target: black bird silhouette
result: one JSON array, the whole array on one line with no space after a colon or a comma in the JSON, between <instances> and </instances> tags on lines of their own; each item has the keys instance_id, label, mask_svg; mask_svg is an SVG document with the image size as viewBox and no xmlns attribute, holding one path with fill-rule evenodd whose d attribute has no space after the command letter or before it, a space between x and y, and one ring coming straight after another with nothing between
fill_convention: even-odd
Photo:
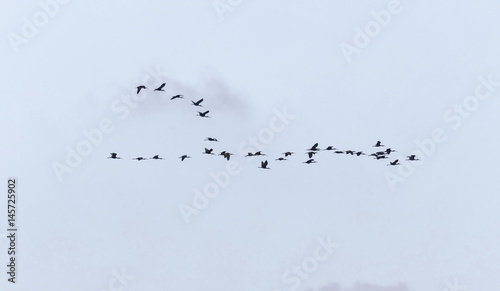
<instances>
[{"instance_id":1,"label":"black bird silhouette","mask_svg":"<svg viewBox=\"0 0 500 291\"><path fill-rule=\"evenodd\" d=\"M391 152L395 152L397 151L390 148L387 148L385 152L385 153L390 154Z\"/></svg>"},{"instance_id":2,"label":"black bird silhouette","mask_svg":"<svg viewBox=\"0 0 500 291\"><path fill-rule=\"evenodd\" d=\"M205 152L203 154L215 155L213 153L213 149L209 149L205 148Z\"/></svg>"},{"instance_id":3,"label":"black bird silhouette","mask_svg":"<svg viewBox=\"0 0 500 291\"><path fill-rule=\"evenodd\" d=\"M359 151L355 153L357 156L364 155L366 154L361 151Z\"/></svg>"},{"instance_id":4,"label":"black bird silhouette","mask_svg":"<svg viewBox=\"0 0 500 291\"><path fill-rule=\"evenodd\" d=\"M137 161L145 160L147 159L142 157L138 157L133 159L134 160L139 160Z\"/></svg>"},{"instance_id":5,"label":"black bird silhouette","mask_svg":"<svg viewBox=\"0 0 500 291\"><path fill-rule=\"evenodd\" d=\"M142 85L136 87L137 89L137 94L139 94L139 92L143 89L147 89L146 86Z\"/></svg>"},{"instance_id":6,"label":"black bird silhouette","mask_svg":"<svg viewBox=\"0 0 500 291\"><path fill-rule=\"evenodd\" d=\"M253 155L256 156L266 156L266 154L264 154L260 151L257 152Z\"/></svg>"},{"instance_id":7,"label":"black bird silhouette","mask_svg":"<svg viewBox=\"0 0 500 291\"><path fill-rule=\"evenodd\" d=\"M370 156L375 156L384 155L387 153L384 151L380 151L375 153L370 154Z\"/></svg>"},{"instance_id":8,"label":"black bird silhouette","mask_svg":"<svg viewBox=\"0 0 500 291\"><path fill-rule=\"evenodd\" d=\"M183 161L188 158L192 158L191 157L187 155L184 155L178 158L182 159L180 160Z\"/></svg>"},{"instance_id":9,"label":"black bird silhouette","mask_svg":"<svg viewBox=\"0 0 500 291\"><path fill-rule=\"evenodd\" d=\"M279 161L283 161L288 160L282 157L279 158L275 160Z\"/></svg>"},{"instance_id":10,"label":"black bird silhouette","mask_svg":"<svg viewBox=\"0 0 500 291\"><path fill-rule=\"evenodd\" d=\"M313 159L309 159L308 161L302 163L310 164L317 163L314 159Z\"/></svg>"},{"instance_id":11,"label":"black bird silhouette","mask_svg":"<svg viewBox=\"0 0 500 291\"><path fill-rule=\"evenodd\" d=\"M200 107L202 107L202 105L200 105L203 101L205 99L200 99L200 100L196 102L192 101L191 100L192 104L192 105Z\"/></svg>"},{"instance_id":12,"label":"black bird silhouette","mask_svg":"<svg viewBox=\"0 0 500 291\"><path fill-rule=\"evenodd\" d=\"M111 156L107 158L110 159L122 159L119 157L117 157L117 153L110 153Z\"/></svg>"},{"instance_id":13,"label":"black bird silhouette","mask_svg":"<svg viewBox=\"0 0 500 291\"><path fill-rule=\"evenodd\" d=\"M324 149L327 151L335 150L337 149L332 146L328 146L328 147Z\"/></svg>"},{"instance_id":14,"label":"black bird silhouette","mask_svg":"<svg viewBox=\"0 0 500 291\"><path fill-rule=\"evenodd\" d=\"M309 152L305 153L309 156L309 160L310 159L317 153L315 152Z\"/></svg>"},{"instance_id":15,"label":"black bird silhouette","mask_svg":"<svg viewBox=\"0 0 500 291\"><path fill-rule=\"evenodd\" d=\"M215 138L207 137L205 140L206 141L217 142L219 141Z\"/></svg>"},{"instance_id":16,"label":"black bird silhouette","mask_svg":"<svg viewBox=\"0 0 500 291\"><path fill-rule=\"evenodd\" d=\"M319 144L317 142L314 146L309 149L306 150L311 151L319 151L320 149L318 147Z\"/></svg>"},{"instance_id":17,"label":"black bird silhouette","mask_svg":"<svg viewBox=\"0 0 500 291\"><path fill-rule=\"evenodd\" d=\"M159 86L159 87L154 90L155 91L165 91L163 89L166 84L167 83L164 83Z\"/></svg>"},{"instance_id":18,"label":"black bird silhouette","mask_svg":"<svg viewBox=\"0 0 500 291\"><path fill-rule=\"evenodd\" d=\"M158 159L162 159L164 158L160 158L159 155L156 155L151 158L151 159L160 160Z\"/></svg>"},{"instance_id":19,"label":"black bird silhouette","mask_svg":"<svg viewBox=\"0 0 500 291\"><path fill-rule=\"evenodd\" d=\"M395 160L394 161L389 163L388 166L390 165L394 166L397 165L401 165L397 162L400 160L397 159Z\"/></svg>"},{"instance_id":20,"label":"black bird silhouette","mask_svg":"<svg viewBox=\"0 0 500 291\"><path fill-rule=\"evenodd\" d=\"M227 152L224 154L224 158L226 158L229 162L231 155L232 155L234 154L228 153Z\"/></svg>"},{"instance_id":21,"label":"black bird silhouette","mask_svg":"<svg viewBox=\"0 0 500 291\"><path fill-rule=\"evenodd\" d=\"M224 151L222 152L218 155L223 156L228 160L230 160L230 156L234 155L234 154Z\"/></svg>"},{"instance_id":22,"label":"black bird silhouette","mask_svg":"<svg viewBox=\"0 0 500 291\"><path fill-rule=\"evenodd\" d=\"M180 98L184 98L184 96L182 95L176 95L172 97L171 100L177 99Z\"/></svg>"},{"instance_id":23,"label":"black bird silhouette","mask_svg":"<svg viewBox=\"0 0 500 291\"><path fill-rule=\"evenodd\" d=\"M411 155L406 157L409 158L406 160L412 161L416 161L420 160L416 158L416 155Z\"/></svg>"},{"instance_id":24,"label":"black bird silhouette","mask_svg":"<svg viewBox=\"0 0 500 291\"><path fill-rule=\"evenodd\" d=\"M205 112L201 113L203 112L198 112L198 115L197 116L209 118L210 117L206 115L210 112L208 111L207 111Z\"/></svg>"},{"instance_id":25,"label":"black bird silhouette","mask_svg":"<svg viewBox=\"0 0 500 291\"><path fill-rule=\"evenodd\" d=\"M386 159L388 158L384 155L377 155L376 154L375 159L379 160L380 159Z\"/></svg>"},{"instance_id":26,"label":"black bird silhouette","mask_svg":"<svg viewBox=\"0 0 500 291\"><path fill-rule=\"evenodd\" d=\"M250 152L244 157L250 157L254 156L254 154Z\"/></svg>"},{"instance_id":27,"label":"black bird silhouette","mask_svg":"<svg viewBox=\"0 0 500 291\"><path fill-rule=\"evenodd\" d=\"M376 141L378 142L372 147L382 147L385 145L382 145L380 141Z\"/></svg>"},{"instance_id":28,"label":"black bird silhouette","mask_svg":"<svg viewBox=\"0 0 500 291\"><path fill-rule=\"evenodd\" d=\"M354 151L350 150L345 151L346 154L354 155Z\"/></svg>"},{"instance_id":29,"label":"black bird silhouette","mask_svg":"<svg viewBox=\"0 0 500 291\"><path fill-rule=\"evenodd\" d=\"M341 154L345 152L338 150L333 153L337 154Z\"/></svg>"},{"instance_id":30,"label":"black bird silhouette","mask_svg":"<svg viewBox=\"0 0 500 291\"><path fill-rule=\"evenodd\" d=\"M290 156L294 154L294 152L286 152L282 154L286 155L284 156L286 157Z\"/></svg>"},{"instance_id":31,"label":"black bird silhouette","mask_svg":"<svg viewBox=\"0 0 500 291\"><path fill-rule=\"evenodd\" d=\"M266 160L267 161L262 161L261 163L261 167L258 168L265 169L271 169L269 168L268 167L268 161Z\"/></svg>"}]
</instances>

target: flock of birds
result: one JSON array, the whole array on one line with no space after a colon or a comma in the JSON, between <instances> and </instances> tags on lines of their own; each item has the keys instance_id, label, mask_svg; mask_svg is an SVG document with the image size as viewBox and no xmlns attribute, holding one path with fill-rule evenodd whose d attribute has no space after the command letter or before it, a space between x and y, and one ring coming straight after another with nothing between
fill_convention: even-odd
<instances>
[{"instance_id":1,"label":"flock of birds","mask_svg":"<svg viewBox=\"0 0 500 291\"><path fill-rule=\"evenodd\" d=\"M335 154L343 154L355 156L367 156L372 157L377 160L384 159L388 159L390 154L397 151L391 148L387 148L384 150L375 152L368 155L362 151L344 150L339 150L333 146L329 146L323 149L319 149L319 143L315 143L311 148L307 149L305 154L308 156L308 160L302 163L307 164L313 164L318 162L313 157L321 151L331 151ZM276 161L287 161L287 157L291 156L296 153L288 151L283 153L283 156L276 159ZM250 152L243 157L257 157L268 156L260 151L253 153ZM223 151L218 154L229 161L234 154L227 151ZM269 170L269 164L268 160L263 160L258 168ZM202 154L209 155L215 155L213 148L205 148ZM204 112L198 112L197 116L205 118L211 118L208 115L209 111L208 110ZM193 106L202 107L201 103L205 100L201 99L197 101L191 101ZM398 158L393 161L386 165L388 166L395 166L400 165ZM147 89L145 85L136 86L138 95L143 90ZM162 83L159 87L154 89L154 91L164 91L166 83ZM411 161L418 161L419 159L414 155L409 155L406 160ZM204 141L213 142L219 142L218 138L208 137ZM121 159L117 153L111 153L109 159ZM189 155L185 154L178 158L182 161L192 158ZM171 100L179 99L183 99L184 95L176 95L171 97ZM385 147L379 140L373 147L379 148L381 147ZM148 159L156 160L164 160L158 155L156 155ZM142 161L149 158L137 157L132 160Z\"/></svg>"},{"instance_id":2,"label":"flock of birds","mask_svg":"<svg viewBox=\"0 0 500 291\"><path fill-rule=\"evenodd\" d=\"M201 99L197 101L191 101L193 106L199 107L203 107L201 104L204 100L205 99ZM204 112L199 112L198 110L198 116L206 118L210 118L210 116L208 116L209 111L208 110ZM141 85L136 87L137 91L137 95L138 94L143 90L147 89L147 87L143 85ZM154 91L166 91L163 89L166 85L166 83L162 83L158 88L154 89ZM182 95L176 95L171 97L171 100L180 99L184 99L184 96Z\"/></svg>"}]
</instances>

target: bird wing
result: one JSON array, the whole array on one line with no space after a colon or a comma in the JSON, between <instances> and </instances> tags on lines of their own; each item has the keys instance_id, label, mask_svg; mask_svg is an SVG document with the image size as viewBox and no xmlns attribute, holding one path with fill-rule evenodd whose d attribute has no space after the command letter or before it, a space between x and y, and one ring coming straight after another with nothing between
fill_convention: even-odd
<instances>
[{"instance_id":1,"label":"bird wing","mask_svg":"<svg viewBox=\"0 0 500 291\"><path fill-rule=\"evenodd\" d=\"M202 114L205 115L209 113L209 111L207 111Z\"/></svg>"},{"instance_id":2,"label":"bird wing","mask_svg":"<svg viewBox=\"0 0 500 291\"><path fill-rule=\"evenodd\" d=\"M161 90L166 84L167 83L163 83L163 85L162 83L158 89Z\"/></svg>"}]
</instances>

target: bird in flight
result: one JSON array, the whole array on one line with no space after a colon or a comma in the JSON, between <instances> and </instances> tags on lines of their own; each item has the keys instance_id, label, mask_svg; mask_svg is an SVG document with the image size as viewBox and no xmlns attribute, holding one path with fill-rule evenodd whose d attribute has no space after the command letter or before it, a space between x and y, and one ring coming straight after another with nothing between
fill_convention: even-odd
<instances>
[{"instance_id":1,"label":"bird in flight","mask_svg":"<svg viewBox=\"0 0 500 291\"><path fill-rule=\"evenodd\" d=\"M217 142L219 141L215 138L207 137L205 140L206 141Z\"/></svg>"},{"instance_id":2,"label":"bird in flight","mask_svg":"<svg viewBox=\"0 0 500 291\"><path fill-rule=\"evenodd\" d=\"M215 155L213 153L213 149L211 149L205 148L205 152L202 154Z\"/></svg>"},{"instance_id":3,"label":"bird in flight","mask_svg":"<svg viewBox=\"0 0 500 291\"><path fill-rule=\"evenodd\" d=\"M387 148L385 152L388 154L390 154L391 152L395 152L397 151L390 148Z\"/></svg>"},{"instance_id":4,"label":"bird in flight","mask_svg":"<svg viewBox=\"0 0 500 291\"><path fill-rule=\"evenodd\" d=\"M328 146L328 147L324 149L327 151L335 150L337 149L332 146Z\"/></svg>"},{"instance_id":5,"label":"bird in flight","mask_svg":"<svg viewBox=\"0 0 500 291\"><path fill-rule=\"evenodd\" d=\"M420 160L416 158L416 155L411 155L406 157L409 158L406 160L412 161L416 161Z\"/></svg>"},{"instance_id":6,"label":"bird in flight","mask_svg":"<svg viewBox=\"0 0 500 291\"><path fill-rule=\"evenodd\" d=\"M290 156L294 154L294 152L286 152L282 154L286 155L284 156L286 157Z\"/></svg>"},{"instance_id":7,"label":"bird in flight","mask_svg":"<svg viewBox=\"0 0 500 291\"><path fill-rule=\"evenodd\" d=\"M266 156L266 154L264 154L260 151L257 152L253 155L256 156Z\"/></svg>"},{"instance_id":8,"label":"bird in flight","mask_svg":"<svg viewBox=\"0 0 500 291\"><path fill-rule=\"evenodd\" d=\"M224 159L225 157L229 162L231 155L234 155L231 153L227 153L227 151L224 155Z\"/></svg>"},{"instance_id":9,"label":"bird in flight","mask_svg":"<svg viewBox=\"0 0 500 291\"><path fill-rule=\"evenodd\" d=\"M318 147L319 144L317 143L313 145L314 146L309 149L306 150L310 151L319 151L320 149Z\"/></svg>"},{"instance_id":10,"label":"bird in flight","mask_svg":"<svg viewBox=\"0 0 500 291\"><path fill-rule=\"evenodd\" d=\"M305 153L308 154L310 160L315 154L317 153L312 151L310 152Z\"/></svg>"},{"instance_id":11,"label":"bird in flight","mask_svg":"<svg viewBox=\"0 0 500 291\"><path fill-rule=\"evenodd\" d=\"M198 115L197 116L208 118L210 118L210 117L206 115L210 112L208 111L205 112L201 113L203 112L198 112Z\"/></svg>"},{"instance_id":12,"label":"bird in flight","mask_svg":"<svg viewBox=\"0 0 500 291\"><path fill-rule=\"evenodd\" d=\"M250 157L254 156L254 154L250 152L244 157Z\"/></svg>"},{"instance_id":13,"label":"bird in flight","mask_svg":"<svg viewBox=\"0 0 500 291\"><path fill-rule=\"evenodd\" d=\"M394 166L397 165L401 165L397 162L400 160L397 159L395 160L394 161L389 163L388 166L390 165Z\"/></svg>"},{"instance_id":14,"label":"bird in flight","mask_svg":"<svg viewBox=\"0 0 500 291\"><path fill-rule=\"evenodd\" d=\"M188 158L192 158L191 157L187 155L184 155L178 158L182 159L180 160L183 161Z\"/></svg>"},{"instance_id":15,"label":"bird in flight","mask_svg":"<svg viewBox=\"0 0 500 291\"><path fill-rule=\"evenodd\" d=\"M134 160L139 160L137 161L145 160L147 159L142 157L138 157L133 159Z\"/></svg>"},{"instance_id":16,"label":"bird in flight","mask_svg":"<svg viewBox=\"0 0 500 291\"><path fill-rule=\"evenodd\" d=\"M282 157L279 158L275 160L280 161L285 161L288 160Z\"/></svg>"},{"instance_id":17,"label":"bird in flight","mask_svg":"<svg viewBox=\"0 0 500 291\"><path fill-rule=\"evenodd\" d=\"M139 94L139 92L143 89L147 89L146 86L142 85L136 87L137 89L137 94Z\"/></svg>"},{"instance_id":18,"label":"bird in flight","mask_svg":"<svg viewBox=\"0 0 500 291\"><path fill-rule=\"evenodd\" d=\"M151 159L160 160L158 159L162 159L164 158L160 158L159 155L156 155L151 158Z\"/></svg>"},{"instance_id":19,"label":"bird in flight","mask_svg":"<svg viewBox=\"0 0 500 291\"><path fill-rule=\"evenodd\" d=\"M165 91L163 89L166 84L167 83L162 83L164 84L162 84L157 88L153 90L155 91Z\"/></svg>"},{"instance_id":20,"label":"bird in flight","mask_svg":"<svg viewBox=\"0 0 500 291\"><path fill-rule=\"evenodd\" d=\"M302 163L310 164L317 163L314 159L313 159L309 159L308 161Z\"/></svg>"},{"instance_id":21,"label":"bird in flight","mask_svg":"<svg viewBox=\"0 0 500 291\"><path fill-rule=\"evenodd\" d=\"M192 105L200 107L202 107L202 105L200 105L203 101L205 99L201 99L196 102L192 101L191 100L192 104Z\"/></svg>"},{"instance_id":22,"label":"bird in flight","mask_svg":"<svg viewBox=\"0 0 500 291\"><path fill-rule=\"evenodd\" d=\"M380 141L376 141L378 142L372 147L382 147L385 145L382 145Z\"/></svg>"},{"instance_id":23,"label":"bird in flight","mask_svg":"<svg viewBox=\"0 0 500 291\"><path fill-rule=\"evenodd\" d=\"M268 161L266 160L267 161L262 161L261 164L262 165L258 168L265 169L271 169L269 168L268 167Z\"/></svg>"},{"instance_id":24,"label":"bird in flight","mask_svg":"<svg viewBox=\"0 0 500 291\"><path fill-rule=\"evenodd\" d=\"M122 159L119 157L117 157L117 153L110 153L111 156L107 158L110 159Z\"/></svg>"},{"instance_id":25,"label":"bird in flight","mask_svg":"<svg viewBox=\"0 0 500 291\"><path fill-rule=\"evenodd\" d=\"M171 100L177 99L180 98L184 98L183 95L176 95L172 97Z\"/></svg>"}]
</instances>

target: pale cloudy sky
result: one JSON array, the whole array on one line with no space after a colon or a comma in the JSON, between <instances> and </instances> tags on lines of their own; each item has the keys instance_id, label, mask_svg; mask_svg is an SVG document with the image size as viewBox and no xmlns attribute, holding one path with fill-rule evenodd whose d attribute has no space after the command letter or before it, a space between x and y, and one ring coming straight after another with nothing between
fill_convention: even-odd
<instances>
[{"instance_id":1,"label":"pale cloudy sky","mask_svg":"<svg viewBox=\"0 0 500 291\"><path fill-rule=\"evenodd\" d=\"M196 0L174 1L42 1L2 2L0 13L1 98L0 115L0 179L19 178L17 284L8 283L5 271L0 284L0 290L304 290L341 291L494 290L500 283L499 195L498 166L500 89L500 26L498 22L499 3L491 0L467 1L330 1ZM315 144L371 152L377 139L398 151L388 160L376 161L366 156L354 157L323 151L314 156L318 164L305 165L305 150ZM258 169L261 159L244 159L243 154L261 149L268 156L271 171ZM6 210L1 221L0 264L7 264ZM231 163L219 157L201 155L205 147L234 152ZM201 99L211 118L199 118L189 100ZM145 91L136 96L135 87L143 83L152 88L166 81L165 92ZM132 158L142 156L149 158L158 153L165 160L136 162ZM274 161L285 151L296 152L287 162ZM411 163L403 161L410 153L416 153L421 161ZM220 139L219 144L203 141L209 135ZM396 167L385 166L397 157L402 164ZM169 100L175 94L184 94L185 100ZM181 163L178 157L185 153L193 157ZM106 159L114 151L123 159ZM7 209L5 194L0 209Z\"/></svg>"}]
</instances>

